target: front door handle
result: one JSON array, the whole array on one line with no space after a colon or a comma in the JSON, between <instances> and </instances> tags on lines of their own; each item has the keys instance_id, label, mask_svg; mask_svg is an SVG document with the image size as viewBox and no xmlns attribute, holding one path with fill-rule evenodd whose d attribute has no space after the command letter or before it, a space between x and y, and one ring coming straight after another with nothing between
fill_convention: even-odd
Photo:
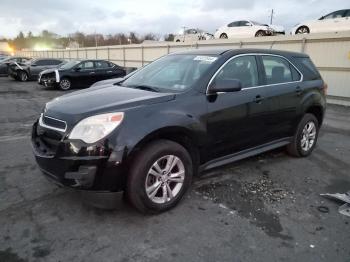
<instances>
[{"instance_id":1,"label":"front door handle","mask_svg":"<svg viewBox=\"0 0 350 262\"><path fill-rule=\"evenodd\" d=\"M263 99L264 98L260 95L257 95L254 100L255 103L261 103Z\"/></svg>"}]
</instances>

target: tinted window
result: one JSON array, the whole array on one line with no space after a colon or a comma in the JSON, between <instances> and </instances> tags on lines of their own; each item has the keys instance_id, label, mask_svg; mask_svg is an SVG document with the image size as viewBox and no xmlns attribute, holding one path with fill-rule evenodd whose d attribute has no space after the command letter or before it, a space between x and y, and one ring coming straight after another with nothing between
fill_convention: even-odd
<instances>
[{"instance_id":1,"label":"tinted window","mask_svg":"<svg viewBox=\"0 0 350 262\"><path fill-rule=\"evenodd\" d=\"M103 69L108 68L110 67L108 62L106 61L97 61L96 60L95 65L97 69Z\"/></svg>"},{"instance_id":2,"label":"tinted window","mask_svg":"<svg viewBox=\"0 0 350 262\"><path fill-rule=\"evenodd\" d=\"M316 67L313 63L309 57L298 57L294 58L296 64L299 69L303 74L305 80L312 80L321 79L321 77Z\"/></svg>"},{"instance_id":3,"label":"tinted window","mask_svg":"<svg viewBox=\"0 0 350 262\"><path fill-rule=\"evenodd\" d=\"M240 24L240 26L249 26L252 24L250 22L246 21L241 21Z\"/></svg>"},{"instance_id":4,"label":"tinted window","mask_svg":"<svg viewBox=\"0 0 350 262\"><path fill-rule=\"evenodd\" d=\"M340 11L336 11L330 14L326 15L323 19L330 19L339 18L343 17L345 11L343 10L338 10Z\"/></svg>"},{"instance_id":5,"label":"tinted window","mask_svg":"<svg viewBox=\"0 0 350 262\"><path fill-rule=\"evenodd\" d=\"M50 60L38 60L34 63L39 66L50 65Z\"/></svg>"},{"instance_id":6,"label":"tinted window","mask_svg":"<svg viewBox=\"0 0 350 262\"><path fill-rule=\"evenodd\" d=\"M51 60L51 63L49 64L54 65L58 65L62 63L62 61L60 60Z\"/></svg>"},{"instance_id":7,"label":"tinted window","mask_svg":"<svg viewBox=\"0 0 350 262\"><path fill-rule=\"evenodd\" d=\"M257 65L256 61L255 56L243 56L235 58L226 64L217 74L216 79L221 79L225 80L236 79L240 80L243 88L250 87L258 85L258 74Z\"/></svg>"},{"instance_id":8,"label":"tinted window","mask_svg":"<svg viewBox=\"0 0 350 262\"><path fill-rule=\"evenodd\" d=\"M79 66L78 64L78 68L81 68L82 70L87 69L85 70L90 69L94 69L94 63L91 61L85 61L87 62L82 62Z\"/></svg>"},{"instance_id":9,"label":"tinted window","mask_svg":"<svg viewBox=\"0 0 350 262\"><path fill-rule=\"evenodd\" d=\"M275 84L294 81L292 79L292 73L291 71L289 62L283 58L275 56L262 56L262 59L265 71L267 84Z\"/></svg>"},{"instance_id":10,"label":"tinted window","mask_svg":"<svg viewBox=\"0 0 350 262\"><path fill-rule=\"evenodd\" d=\"M346 11L345 16L346 17L350 17L350 9Z\"/></svg>"},{"instance_id":11,"label":"tinted window","mask_svg":"<svg viewBox=\"0 0 350 262\"><path fill-rule=\"evenodd\" d=\"M233 22L228 25L228 27L235 27L239 26L239 22L240 24L239 20L238 22Z\"/></svg>"}]
</instances>

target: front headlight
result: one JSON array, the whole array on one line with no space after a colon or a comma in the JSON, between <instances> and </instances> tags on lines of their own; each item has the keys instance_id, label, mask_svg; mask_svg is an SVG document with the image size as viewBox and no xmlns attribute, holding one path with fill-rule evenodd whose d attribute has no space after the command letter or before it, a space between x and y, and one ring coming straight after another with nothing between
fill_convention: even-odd
<instances>
[{"instance_id":1,"label":"front headlight","mask_svg":"<svg viewBox=\"0 0 350 262\"><path fill-rule=\"evenodd\" d=\"M78 139L82 140L87 143L93 143L103 138L112 132L116 127L120 125L124 117L124 112L118 112L116 113L110 113L97 115L86 118L80 121L73 129L69 136L69 139Z\"/></svg>"}]
</instances>

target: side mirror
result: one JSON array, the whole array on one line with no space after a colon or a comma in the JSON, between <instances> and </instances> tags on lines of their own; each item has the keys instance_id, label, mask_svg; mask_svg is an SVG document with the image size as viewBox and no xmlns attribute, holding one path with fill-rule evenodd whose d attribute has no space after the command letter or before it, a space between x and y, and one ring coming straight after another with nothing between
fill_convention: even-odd
<instances>
[{"instance_id":1,"label":"side mirror","mask_svg":"<svg viewBox=\"0 0 350 262\"><path fill-rule=\"evenodd\" d=\"M236 79L217 79L213 81L209 87L208 92L210 94L214 94L220 92L236 92L241 90L242 88L242 84L240 80Z\"/></svg>"}]
</instances>

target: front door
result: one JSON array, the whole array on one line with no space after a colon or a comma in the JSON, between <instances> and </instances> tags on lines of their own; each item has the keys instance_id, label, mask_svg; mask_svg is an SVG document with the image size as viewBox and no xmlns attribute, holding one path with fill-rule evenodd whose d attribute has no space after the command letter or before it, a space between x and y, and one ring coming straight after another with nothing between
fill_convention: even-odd
<instances>
[{"instance_id":1,"label":"front door","mask_svg":"<svg viewBox=\"0 0 350 262\"><path fill-rule=\"evenodd\" d=\"M95 66L93 61L84 61L77 65L73 70L72 77L72 81L74 85L79 87L86 88L90 87L95 81L96 83L96 73Z\"/></svg>"},{"instance_id":2,"label":"front door","mask_svg":"<svg viewBox=\"0 0 350 262\"><path fill-rule=\"evenodd\" d=\"M259 87L260 80L258 72L257 61L255 55L247 55L234 58L228 62L220 69L213 80L219 79L237 79L241 81L243 89L237 92L220 93L213 95L207 95L208 106L207 129L210 148L208 148L210 158L216 158L247 149L265 143L264 137L266 132L264 121L264 115L266 110L264 100L264 89Z\"/></svg>"}]
</instances>

